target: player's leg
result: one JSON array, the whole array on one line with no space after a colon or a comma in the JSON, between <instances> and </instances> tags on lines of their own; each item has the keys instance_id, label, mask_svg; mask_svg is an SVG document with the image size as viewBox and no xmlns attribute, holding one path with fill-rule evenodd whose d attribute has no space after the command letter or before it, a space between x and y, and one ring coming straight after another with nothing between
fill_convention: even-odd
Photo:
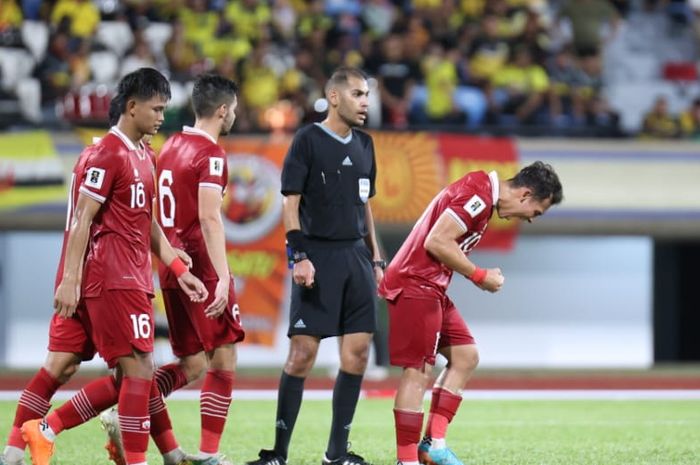
<instances>
[{"instance_id":1,"label":"player's leg","mask_svg":"<svg viewBox=\"0 0 700 465\"><path fill-rule=\"evenodd\" d=\"M16 409L15 416L5 449L0 459L6 465L24 464L25 449L27 445L21 430L23 424L32 420L39 420L50 410L50 401L58 388L69 380L77 371L82 359L76 354L68 352L53 352L49 351L43 366L33 377L22 392Z\"/></svg>"},{"instance_id":2,"label":"player's leg","mask_svg":"<svg viewBox=\"0 0 700 465\"><path fill-rule=\"evenodd\" d=\"M38 434L43 417L49 409L49 401L59 386L65 384L77 371L82 360L89 360L95 355L95 347L89 335L91 328L84 305L81 304L72 318L62 318L55 314L50 322L48 353L44 366L30 382L20 398L15 420L15 424L23 428L24 423L28 424L27 431L36 440L34 447L36 453L42 456L41 460L48 462L49 458L53 451L53 445L45 440L43 436ZM7 463L11 463L13 458L16 463L20 463L24 456L24 445L26 441L22 436L19 446L6 449L5 454ZM10 436L11 440L16 441L16 433L22 430L15 430L14 425Z\"/></svg>"},{"instance_id":3,"label":"player's leg","mask_svg":"<svg viewBox=\"0 0 700 465\"><path fill-rule=\"evenodd\" d=\"M472 375L478 364L479 358L475 342L466 324L453 304L447 300L438 352L447 358L448 363L439 376L433 387L429 419L427 424L425 438L420 447L420 460L428 464L447 465L461 465L461 462L447 446L446 437L448 426L456 414L462 399L462 390Z\"/></svg>"},{"instance_id":4,"label":"player's leg","mask_svg":"<svg viewBox=\"0 0 700 465\"><path fill-rule=\"evenodd\" d=\"M396 300L388 303L389 319L389 349L391 365L404 368L395 399L394 412L396 439L397 461L405 465L414 465L418 463L418 445L420 441L424 415L423 410L423 399L438 346L443 317L441 299L421 293L412 296L408 291L404 291Z\"/></svg>"}]
</instances>

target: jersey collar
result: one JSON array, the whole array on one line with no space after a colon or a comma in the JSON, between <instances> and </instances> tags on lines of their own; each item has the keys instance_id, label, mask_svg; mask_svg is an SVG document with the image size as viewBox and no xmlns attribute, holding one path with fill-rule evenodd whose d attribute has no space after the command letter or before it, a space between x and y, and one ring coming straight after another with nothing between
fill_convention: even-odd
<instances>
[{"instance_id":1,"label":"jersey collar","mask_svg":"<svg viewBox=\"0 0 700 465\"><path fill-rule=\"evenodd\" d=\"M489 176L492 186L493 205L496 206L499 198L499 182L498 175L495 171L491 171L490 173L489 171Z\"/></svg>"},{"instance_id":2,"label":"jersey collar","mask_svg":"<svg viewBox=\"0 0 700 465\"><path fill-rule=\"evenodd\" d=\"M126 146L130 151L138 151L139 149L143 150L145 148L142 142L140 140L138 148L129 137L124 134L116 125L111 127L109 132L117 136Z\"/></svg>"},{"instance_id":3,"label":"jersey collar","mask_svg":"<svg viewBox=\"0 0 700 465\"><path fill-rule=\"evenodd\" d=\"M349 134L345 137L344 138L340 136L321 123L313 123L316 125L329 135L341 143L346 144L350 143L352 139L353 131L351 130Z\"/></svg>"},{"instance_id":4,"label":"jersey collar","mask_svg":"<svg viewBox=\"0 0 700 465\"><path fill-rule=\"evenodd\" d=\"M201 129L189 126L183 126L183 133L190 134L199 135L208 139L215 144L218 142L209 134L205 131L201 130Z\"/></svg>"}]
</instances>

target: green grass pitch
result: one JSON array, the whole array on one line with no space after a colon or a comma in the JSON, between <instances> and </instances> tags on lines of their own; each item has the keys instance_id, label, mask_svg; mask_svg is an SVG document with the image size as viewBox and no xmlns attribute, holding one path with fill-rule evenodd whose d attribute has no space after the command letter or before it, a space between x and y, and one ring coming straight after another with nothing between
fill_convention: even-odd
<instances>
[{"instance_id":1,"label":"green grass pitch","mask_svg":"<svg viewBox=\"0 0 700 465\"><path fill-rule=\"evenodd\" d=\"M700 401L685 400L657 401L480 401L466 400L448 431L448 444L467 465L700 465ZM238 465L257 457L258 449L272 447L275 405L274 401L236 401L234 391L234 402L220 450ZM395 462L392 400L360 400L350 439L355 451L377 465L389 465ZM310 401L303 404L290 449L289 465L319 465L326 445L330 420L330 401ZM97 420L59 435L52 465L92 465L109 463L102 447L106 439ZM199 439L199 418L197 401L169 401L169 408L177 437L187 451L196 451ZM14 413L14 402L0 402L1 425L0 433L5 439ZM148 459L151 465L163 463L151 442Z\"/></svg>"}]
</instances>

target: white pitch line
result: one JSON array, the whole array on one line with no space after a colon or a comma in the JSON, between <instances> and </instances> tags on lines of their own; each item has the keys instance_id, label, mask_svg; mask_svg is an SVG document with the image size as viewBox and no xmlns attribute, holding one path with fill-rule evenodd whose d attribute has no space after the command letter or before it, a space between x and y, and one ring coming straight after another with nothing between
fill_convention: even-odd
<instances>
[{"instance_id":1,"label":"white pitch line","mask_svg":"<svg viewBox=\"0 0 700 465\"><path fill-rule=\"evenodd\" d=\"M700 400L700 390L468 390L463 393L464 400ZM233 390L233 400L277 400L277 390ZM317 390L309 389L304 392L304 400L330 400L332 396L332 390ZM187 389L174 392L167 400L199 400L199 391ZM0 391L0 401L17 401L22 391ZM53 399L58 400L68 400L78 391L58 391ZM429 390L426 394L426 400L430 398ZM362 397L367 398L366 393L362 392Z\"/></svg>"}]
</instances>

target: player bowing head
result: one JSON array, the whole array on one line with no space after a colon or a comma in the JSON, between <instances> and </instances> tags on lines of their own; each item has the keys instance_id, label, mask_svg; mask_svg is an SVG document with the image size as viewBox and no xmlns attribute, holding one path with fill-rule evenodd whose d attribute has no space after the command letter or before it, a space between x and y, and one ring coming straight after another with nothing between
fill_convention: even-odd
<instances>
[{"instance_id":1,"label":"player bowing head","mask_svg":"<svg viewBox=\"0 0 700 465\"><path fill-rule=\"evenodd\" d=\"M238 88L235 82L218 75L202 75L195 83L192 95L192 105L197 119L208 119L215 118L221 121L220 135L227 135L230 131L235 121L236 116L235 112L237 107L237 96Z\"/></svg>"},{"instance_id":2,"label":"player bowing head","mask_svg":"<svg viewBox=\"0 0 700 465\"><path fill-rule=\"evenodd\" d=\"M497 201L496 210L499 217L504 219L517 218L530 222L535 218L545 213L549 207L560 203L563 197L561 184L552 166L541 161L537 161L519 171L514 177L508 180L506 184L508 192Z\"/></svg>"}]
</instances>

